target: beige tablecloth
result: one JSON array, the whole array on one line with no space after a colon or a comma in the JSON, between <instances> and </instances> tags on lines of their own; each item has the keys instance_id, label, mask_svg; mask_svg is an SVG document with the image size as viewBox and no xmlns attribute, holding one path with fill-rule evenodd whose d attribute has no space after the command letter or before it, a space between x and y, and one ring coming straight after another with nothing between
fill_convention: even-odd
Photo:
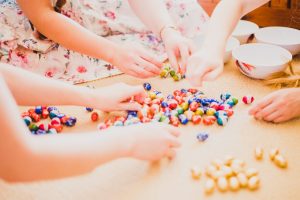
<instances>
[{"instance_id":1,"label":"beige tablecloth","mask_svg":"<svg viewBox=\"0 0 300 200\"><path fill-rule=\"evenodd\" d=\"M52 181L26 184L10 184L0 181L0 200L29 200L33 199L48 200L110 199L127 200L163 200L168 199L179 200L220 199L267 200L281 200L285 199L294 200L300 199L300 119L278 125L254 120L247 113L250 107L240 102L235 108L235 113L226 127L220 127L216 125L207 127L202 124L197 126L187 126L181 128L184 133L180 138L183 144L176 157L173 161L163 160L159 163L152 164L131 159L118 160L97 168L94 172L78 177ZM212 159L221 158L229 154L246 161L248 166L257 168L260 172L261 186L259 190L254 192L243 190L235 193L231 192L224 193L216 192L210 196L205 195L203 189L204 179L197 181L191 179L189 171L191 166L198 165L204 168ZM217 81L205 83L202 89L208 96L217 97L223 92L229 92L240 99L245 95L252 95L258 100L275 89L264 86L260 81L249 79L239 72L232 62L225 66L225 72ZM290 163L288 169L282 170L276 167L269 160L267 155L260 163L254 159L253 151L256 146L261 146L267 151L274 147L279 147ZM84 108L72 107L62 107L61 111L78 117L79 121L75 128L65 129L65 132L95 130L97 124L91 122ZM171 92L175 89L191 87L186 80L176 83L169 79L154 78L149 81L153 87L165 93ZM98 81L90 84L98 87L120 81L132 84L142 84L144 80L137 80L124 75ZM210 133L209 139L204 143L200 143L194 138L199 131L206 131Z\"/></svg>"}]
</instances>

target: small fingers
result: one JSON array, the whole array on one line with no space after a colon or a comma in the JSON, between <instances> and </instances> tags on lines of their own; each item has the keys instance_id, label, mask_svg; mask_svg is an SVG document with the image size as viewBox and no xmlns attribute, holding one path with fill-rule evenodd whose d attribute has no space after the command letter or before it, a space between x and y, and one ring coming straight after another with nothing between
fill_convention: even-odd
<instances>
[{"instance_id":1,"label":"small fingers","mask_svg":"<svg viewBox=\"0 0 300 200\"><path fill-rule=\"evenodd\" d=\"M267 106L273 102L273 97L271 96L267 96L264 98L251 109L249 110L249 114L252 115L256 115L256 113L263 109Z\"/></svg>"},{"instance_id":2,"label":"small fingers","mask_svg":"<svg viewBox=\"0 0 300 200\"><path fill-rule=\"evenodd\" d=\"M149 72L154 76L159 74L161 70L160 68L153 64L142 58L141 57L138 61L140 66L142 66L144 70L148 71Z\"/></svg>"},{"instance_id":3,"label":"small fingers","mask_svg":"<svg viewBox=\"0 0 300 200\"><path fill-rule=\"evenodd\" d=\"M168 149L165 155L167 158L172 159L176 156L176 151L173 149Z\"/></svg>"},{"instance_id":4,"label":"small fingers","mask_svg":"<svg viewBox=\"0 0 300 200\"><path fill-rule=\"evenodd\" d=\"M134 102L129 102L127 103L121 103L118 105L118 109L116 110L131 110L136 111L141 110L142 106L138 103Z\"/></svg>"},{"instance_id":5,"label":"small fingers","mask_svg":"<svg viewBox=\"0 0 300 200\"><path fill-rule=\"evenodd\" d=\"M280 111L276 111L269 114L270 115L265 115L263 118L263 120L270 122L273 121L278 118L281 117L281 112Z\"/></svg>"},{"instance_id":6,"label":"small fingers","mask_svg":"<svg viewBox=\"0 0 300 200\"><path fill-rule=\"evenodd\" d=\"M169 61L172 67L177 71L178 71L179 67L177 60L177 58L174 51L172 50L171 50L167 52L169 59Z\"/></svg>"},{"instance_id":7,"label":"small fingers","mask_svg":"<svg viewBox=\"0 0 300 200\"><path fill-rule=\"evenodd\" d=\"M206 73L203 77L203 81L212 81L216 79L222 72L223 68L222 70L222 67L219 67L211 71Z\"/></svg>"},{"instance_id":8,"label":"small fingers","mask_svg":"<svg viewBox=\"0 0 300 200\"><path fill-rule=\"evenodd\" d=\"M186 73L187 61L189 57L189 48L185 45L183 44L179 46L180 53L181 57L181 73L184 74Z\"/></svg>"}]
</instances>

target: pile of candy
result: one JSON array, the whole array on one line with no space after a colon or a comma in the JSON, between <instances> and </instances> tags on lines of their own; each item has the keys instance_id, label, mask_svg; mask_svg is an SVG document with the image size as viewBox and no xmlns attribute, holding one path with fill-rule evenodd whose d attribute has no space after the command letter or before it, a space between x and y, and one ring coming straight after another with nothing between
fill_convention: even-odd
<instances>
[{"instance_id":1,"label":"pile of candy","mask_svg":"<svg viewBox=\"0 0 300 200\"><path fill-rule=\"evenodd\" d=\"M286 159L280 152L278 148L274 148L270 150L269 155L270 160L277 166L281 168L286 168L288 167L288 163ZM258 160L262 160L263 158L264 152L262 148L260 147L256 147L254 151L255 158Z\"/></svg>"},{"instance_id":2,"label":"pile of candy","mask_svg":"<svg viewBox=\"0 0 300 200\"><path fill-rule=\"evenodd\" d=\"M229 190L233 191L237 191L242 188L247 188L251 190L255 190L259 188L260 182L258 175L258 171L254 168L245 168L246 163L243 161L235 158L231 156L227 156L224 160L215 160L208 165L203 172L206 176L206 180L204 186L204 190L206 194L212 194L217 187L220 192L225 192ZM192 167L191 170L191 175L193 179L200 179L202 175L202 170L198 167Z\"/></svg>"},{"instance_id":3,"label":"pile of candy","mask_svg":"<svg viewBox=\"0 0 300 200\"><path fill-rule=\"evenodd\" d=\"M176 90L171 94L166 97L164 97L162 93L158 91L151 91L151 85L145 82L144 87L147 92L148 90L148 96L145 100L142 108L139 112L133 111L128 111L127 116L123 117L113 117L100 124L98 128L101 130L113 126L123 126L140 123L145 123L153 121L170 124L176 127L181 124L186 125L189 121L196 125L201 123L201 120L204 125L211 125L215 123L221 126L226 125L229 119L233 114L234 112L232 108L238 103L238 99L234 98L228 93L221 94L219 99L207 98L204 93L196 89L186 89Z\"/></svg>"},{"instance_id":4,"label":"pile of candy","mask_svg":"<svg viewBox=\"0 0 300 200\"><path fill-rule=\"evenodd\" d=\"M161 78L166 78L170 76L172 77L174 81L180 81L180 80L185 78L185 75L181 75L183 74L177 72L172 68L170 64L166 63L165 63L161 72L160 75Z\"/></svg>"},{"instance_id":5,"label":"pile of candy","mask_svg":"<svg viewBox=\"0 0 300 200\"><path fill-rule=\"evenodd\" d=\"M21 116L31 132L38 135L43 134L52 134L59 133L63 130L63 125L70 127L74 126L78 120L74 117L69 117L64 114L59 112L59 110L55 107L53 107L37 106L36 108L32 108L27 111L28 112L23 112ZM42 123L38 125L36 123L40 122L41 119L47 119L48 117L51 119L50 123L42 124L44 123Z\"/></svg>"}]
</instances>

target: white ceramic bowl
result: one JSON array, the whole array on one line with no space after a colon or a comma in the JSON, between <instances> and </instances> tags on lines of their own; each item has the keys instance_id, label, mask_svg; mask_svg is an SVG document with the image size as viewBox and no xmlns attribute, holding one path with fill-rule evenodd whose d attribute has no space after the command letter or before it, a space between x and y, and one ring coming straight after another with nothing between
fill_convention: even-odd
<instances>
[{"instance_id":1,"label":"white ceramic bowl","mask_svg":"<svg viewBox=\"0 0 300 200\"><path fill-rule=\"evenodd\" d=\"M240 42L242 44L244 44L248 42L249 38L259 30L259 29L258 25L252 22L244 20L240 20L234 30L232 34L233 37L237 38Z\"/></svg>"},{"instance_id":2,"label":"white ceramic bowl","mask_svg":"<svg viewBox=\"0 0 300 200\"><path fill-rule=\"evenodd\" d=\"M247 76L256 79L264 79L274 73L282 71L287 67L289 63L292 59L292 54L284 48L274 45L258 43L254 43L250 44L245 44L233 50L232 54L237 66L242 73Z\"/></svg>"},{"instance_id":3,"label":"white ceramic bowl","mask_svg":"<svg viewBox=\"0 0 300 200\"><path fill-rule=\"evenodd\" d=\"M232 57L232 50L240 45L239 40L235 39L237 38L230 37L227 42L226 48L224 56L224 63L226 63L230 61ZM195 37L194 37L193 41L194 41L197 48L197 49L201 48L202 45L204 41L204 36L205 35L201 34L199 35Z\"/></svg>"},{"instance_id":4,"label":"white ceramic bowl","mask_svg":"<svg viewBox=\"0 0 300 200\"><path fill-rule=\"evenodd\" d=\"M255 37L257 42L271 44L277 45L282 47L286 49L292 53L292 55L294 55L300 53L300 30L295 29L286 27L267 27L259 30L255 33Z\"/></svg>"}]
</instances>

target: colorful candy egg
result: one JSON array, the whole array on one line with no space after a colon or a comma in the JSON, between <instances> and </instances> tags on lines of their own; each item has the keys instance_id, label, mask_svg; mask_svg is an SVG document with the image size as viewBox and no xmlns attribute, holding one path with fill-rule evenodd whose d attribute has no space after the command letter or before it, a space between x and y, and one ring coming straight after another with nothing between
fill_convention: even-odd
<instances>
[{"instance_id":1,"label":"colorful candy egg","mask_svg":"<svg viewBox=\"0 0 300 200\"><path fill-rule=\"evenodd\" d=\"M182 102L184 103L180 104L180 107L185 111L189 109L189 104L186 102Z\"/></svg>"},{"instance_id":2,"label":"colorful candy egg","mask_svg":"<svg viewBox=\"0 0 300 200\"><path fill-rule=\"evenodd\" d=\"M35 124L31 123L29 126L29 130L32 131L36 131L40 128Z\"/></svg>"},{"instance_id":3,"label":"colorful candy egg","mask_svg":"<svg viewBox=\"0 0 300 200\"><path fill-rule=\"evenodd\" d=\"M86 111L91 112L93 111L93 108L87 107L86 106Z\"/></svg>"},{"instance_id":4,"label":"colorful candy egg","mask_svg":"<svg viewBox=\"0 0 300 200\"><path fill-rule=\"evenodd\" d=\"M27 116L26 116L24 117L23 118L23 119L26 125L29 126L32 122L32 121L31 117Z\"/></svg>"},{"instance_id":5,"label":"colorful candy egg","mask_svg":"<svg viewBox=\"0 0 300 200\"><path fill-rule=\"evenodd\" d=\"M144 83L143 86L146 91L150 91L151 89L152 88L150 83Z\"/></svg>"},{"instance_id":6,"label":"colorful candy egg","mask_svg":"<svg viewBox=\"0 0 300 200\"><path fill-rule=\"evenodd\" d=\"M43 108L42 110L42 106L36 106L35 111L36 114L42 114Z\"/></svg>"},{"instance_id":7,"label":"colorful candy egg","mask_svg":"<svg viewBox=\"0 0 300 200\"><path fill-rule=\"evenodd\" d=\"M93 112L91 115L91 120L94 122L98 121L99 118L99 114L97 112Z\"/></svg>"},{"instance_id":8,"label":"colorful candy egg","mask_svg":"<svg viewBox=\"0 0 300 200\"><path fill-rule=\"evenodd\" d=\"M187 124L189 120L187 118L184 114L182 114L178 116L180 123L184 125Z\"/></svg>"},{"instance_id":9,"label":"colorful candy egg","mask_svg":"<svg viewBox=\"0 0 300 200\"><path fill-rule=\"evenodd\" d=\"M200 132L202 133L197 134L197 136L196 136L198 140L198 141L203 142L207 140L209 136L208 133L204 132Z\"/></svg>"},{"instance_id":10,"label":"colorful candy egg","mask_svg":"<svg viewBox=\"0 0 300 200\"><path fill-rule=\"evenodd\" d=\"M200 124L202 117L199 115L193 115L192 118L192 120L191 120L193 124L196 124L194 125L199 124Z\"/></svg>"},{"instance_id":11,"label":"colorful candy egg","mask_svg":"<svg viewBox=\"0 0 300 200\"><path fill-rule=\"evenodd\" d=\"M219 116L217 120L218 125L223 126L225 126L226 125L228 121L228 117L223 115L224 116Z\"/></svg>"},{"instance_id":12,"label":"colorful candy egg","mask_svg":"<svg viewBox=\"0 0 300 200\"><path fill-rule=\"evenodd\" d=\"M228 93L224 93L220 95L220 99L224 101L228 100L231 96L232 95Z\"/></svg>"},{"instance_id":13,"label":"colorful candy egg","mask_svg":"<svg viewBox=\"0 0 300 200\"><path fill-rule=\"evenodd\" d=\"M206 111L206 115L209 116L214 116L216 112L217 111L213 108L208 108Z\"/></svg>"},{"instance_id":14,"label":"colorful candy egg","mask_svg":"<svg viewBox=\"0 0 300 200\"><path fill-rule=\"evenodd\" d=\"M246 104L250 104L254 101L254 97L252 96L244 96L242 99L242 101Z\"/></svg>"},{"instance_id":15,"label":"colorful candy egg","mask_svg":"<svg viewBox=\"0 0 300 200\"><path fill-rule=\"evenodd\" d=\"M197 110L195 112L196 116L197 115L203 116L204 114L204 109L202 108L197 108Z\"/></svg>"},{"instance_id":16,"label":"colorful candy egg","mask_svg":"<svg viewBox=\"0 0 300 200\"><path fill-rule=\"evenodd\" d=\"M34 112L31 116L32 120L35 122L39 122L40 120L40 115L39 115L35 113Z\"/></svg>"},{"instance_id":17,"label":"colorful candy egg","mask_svg":"<svg viewBox=\"0 0 300 200\"><path fill-rule=\"evenodd\" d=\"M41 115L43 119L45 119L49 117L49 113L47 109L45 109L43 110Z\"/></svg>"},{"instance_id":18,"label":"colorful candy egg","mask_svg":"<svg viewBox=\"0 0 300 200\"><path fill-rule=\"evenodd\" d=\"M193 102L189 105L189 109L194 112L196 111L199 106L199 104L198 103L194 101L195 102Z\"/></svg>"},{"instance_id":19,"label":"colorful candy egg","mask_svg":"<svg viewBox=\"0 0 300 200\"><path fill-rule=\"evenodd\" d=\"M52 119L50 123L52 124L50 125L57 125L61 124L61 122L59 118L56 117Z\"/></svg>"},{"instance_id":20,"label":"colorful candy egg","mask_svg":"<svg viewBox=\"0 0 300 200\"><path fill-rule=\"evenodd\" d=\"M57 134L57 133L56 129L52 128L50 129L49 129L47 133L50 134Z\"/></svg>"},{"instance_id":21,"label":"colorful candy egg","mask_svg":"<svg viewBox=\"0 0 300 200\"><path fill-rule=\"evenodd\" d=\"M195 116L194 112L193 112L189 110L188 110L184 112L184 114L187 118L190 122L191 121L193 116L194 114Z\"/></svg>"},{"instance_id":22,"label":"colorful candy egg","mask_svg":"<svg viewBox=\"0 0 300 200\"><path fill-rule=\"evenodd\" d=\"M48 131L51 127L49 124L40 124L39 127L40 130Z\"/></svg>"},{"instance_id":23,"label":"colorful candy egg","mask_svg":"<svg viewBox=\"0 0 300 200\"><path fill-rule=\"evenodd\" d=\"M104 123L101 123L97 126L98 130L103 130L109 127Z\"/></svg>"},{"instance_id":24,"label":"colorful candy egg","mask_svg":"<svg viewBox=\"0 0 300 200\"><path fill-rule=\"evenodd\" d=\"M50 119L52 119L56 117L58 117L56 116L60 113L56 110L51 110L53 111L50 111L49 115Z\"/></svg>"},{"instance_id":25,"label":"colorful candy egg","mask_svg":"<svg viewBox=\"0 0 300 200\"><path fill-rule=\"evenodd\" d=\"M37 135L41 135L46 134L46 131L44 130L38 129L36 132Z\"/></svg>"},{"instance_id":26,"label":"colorful candy egg","mask_svg":"<svg viewBox=\"0 0 300 200\"><path fill-rule=\"evenodd\" d=\"M168 77L169 73L169 70L163 69L160 73L160 77L163 78L164 78Z\"/></svg>"},{"instance_id":27,"label":"colorful candy egg","mask_svg":"<svg viewBox=\"0 0 300 200\"><path fill-rule=\"evenodd\" d=\"M178 104L176 100L172 99L168 101L169 108L173 110L177 108Z\"/></svg>"},{"instance_id":28,"label":"colorful candy egg","mask_svg":"<svg viewBox=\"0 0 300 200\"><path fill-rule=\"evenodd\" d=\"M203 118L203 123L206 125L211 125L215 123L216 119L216 117L212 116L207 116Z\"/></svg>"}]
</instances>

